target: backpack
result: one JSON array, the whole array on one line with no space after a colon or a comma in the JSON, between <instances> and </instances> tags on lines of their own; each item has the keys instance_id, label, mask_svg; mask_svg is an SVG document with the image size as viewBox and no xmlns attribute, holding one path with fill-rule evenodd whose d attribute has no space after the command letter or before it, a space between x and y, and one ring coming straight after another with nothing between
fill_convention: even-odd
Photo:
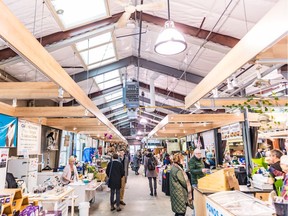
<instances>
[{"instance_id":1,"label":"backpack","mask_svg":"<svg viewBox=\"0 0 288 216\"><path fill-rule=\"evenodd\" d=\"M155 170L155 160L153 156L149 157L147 165L149 171L150 170Z\"/></svg>"},{"instance_id":2,"label":"backpack","mask_svg":"<svg viewBox=\"0 0 288 216\"><path fill-rule=\"evenodd\" d=\"M8 172L6 175L6 180L8 189L9 188L17 188L18 186L14 176L13 175L13 174Z\"/></svg>"}]
</instances>

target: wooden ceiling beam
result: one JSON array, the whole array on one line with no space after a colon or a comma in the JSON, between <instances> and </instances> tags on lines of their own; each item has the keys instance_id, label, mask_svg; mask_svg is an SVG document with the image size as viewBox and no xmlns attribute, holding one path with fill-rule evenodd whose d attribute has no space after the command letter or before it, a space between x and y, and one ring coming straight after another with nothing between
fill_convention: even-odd
<instances>
[{"instance_id":1,"label":"wooden ceiling beam","mask_svg":"<svg viewBox=\"0 0 288 216\"><path fill-rule=\"evenodd\" d=\"M40 118L34 117L36 118L21 118L21 119L34 123L48 126L47 123L47 118L38 117Z\"/></svg>"},{"instance_id":2,"label":"wooden ceiling beam","mask_svg":"<svg viewBox=\"0 0 288 216\"><path fill-rule=\"evenodd\" d=\"M103 126L97 118L49 118L51 119L47 119L47 124L53 126L62 126L67 127L84 126Z\"/></svg>"},{"instance_id":3,"label":"wooden ceiling beam","mask_svg":"<svg viewBox=\"0 0 288 216\"><path fill-rule=\"evenodd\" d=\"M244 98L235 97L231 98L210 98L200 99L199 102L200 108L206 109L204 108L211 108L224 109L224 106L229 106L233 105L233 104L238 106L239 104L244 105L244 102L247 102L248 98ZM287 102L287 98L285 97L281 98L277 99L279 100L275 100L275 98L265 98L265 100L269 100L272 104L271 106L280 107L285 106ZM256 99L249 102L249 105L256 107L258 104L255 103L260 101Z\"/></svg>"},{"instance_id":4,"label":"wooden ceiling beam","mask_svg":"<svg viewBox=\"0 0 288 216\"><path fill-rule=\"evenodd\" d=\"M231 50L210 72L185 98L185 105L186 109L187 109L210 92L221 83L231 76L236 71L252 59L261 52L282 38L287 35L287 26L288 14L286 9L287 7L287 2L284 0L279 0L275 5L238 43L234 46Z\"/></svg>"},{"instance_id":5,"label":"wooden ceiling beam","mask_svg":"<svg viewBox=\"0 0 288 216\"><path fill-rule=\"evenodd\" d=\"M94 130L94 133L104 132L108 132L109 129L108 129L106 125L105 127L101 126L97 127L93 126L95 127L91 126L87 127L88 126L77 126L73 127L64 127L65 130L70 131L81 132L85 131L88 132L88 131L92 133Z\"/></svg>"},{"instance_id":6,"label":"wooden ceiling beam","mask_svg":"<svg viewBox=\"0 0 288 216\"><path fill-rule=\"evenodd\" d=\"M31 63L34 67L40 71L56 83L72 96L84 107L89 111L102 122L114 131L123 141L127 143L127 141L108 119L101 112L81 88L80 86L76 84L72 78L67 73L34 37L16 17L12 13L2 1L0 1L0 27L0 36L21 56L26 60Z\"/></svg>"},{"instance_id":7,"label":"wooden ceiling beam","mask_svg":"<svg viewBox=\"0 0 288 216\"><path fill-rule=\"evenodd\" d=\"M49 117L49 118L53 117L90 117L95 116L88 112L86 116L85 110L86 110L84 107L80 106L74 106L72 107L16 107L15 110L15 116L20 117L31 117L29 118L38 117Z\"/></svg>"},{"instance_id":8,"label":"wooden ceiling beam","mask_svg":"<svg viewBox=\"0 0 288 216\"><path fill-rule=\"evenodd\" d=\"M288 36L286 35L287 36L283 38L271 47L260 53L256 56L256 60L267 60L273 61L273 59L286 59L286 63L288 63L288 48L287 50L288 44ZM267 61L267 62L268 63L270 61ZM264 61L263 64L265 63Z\"/></svg>"},{"instance_id":9,"label":"wooden ceiling beam","mask_svg":"<svg viewBox=\"0 0 288 216\"><path fill-rule=\"evenodd\" d=\"M14 116L15 114L15 108L10 105L6 104L7 103L0 102L0 113L7 115Z\"/></svg>"},{"instance_id":10,"label":"wooden ceiling beam","mask_svg":"<svg viewBox=\"0 0 288 216\"><path fill-rule=\"evenodd\" d=\"M168 116L169 120L169 123L175 122L180 124L182 121L182 123L187 122L187 123L192 122L213 122L211 123L218 122L224 122L229 119L235 121L244 121L244 117L243 114L228 114L224 113L226 114L169 114Z\"/></svg>"},{"instance_id":11,"label":"wooden ceiling beam","mask_svg":"<svg viewBox=\"0 0 288 216\"><path fill-rule=\"evenodd\" d=\"M20 99L53 99L58 98L59 93L58 92L59 86L52 82L0 82L0 89L1 93L0 95L0 99L15 99L13 98ZM71 98L71 96L66 92L64 92L63 97L64 99Z\"/></svg>"}]
</instances>

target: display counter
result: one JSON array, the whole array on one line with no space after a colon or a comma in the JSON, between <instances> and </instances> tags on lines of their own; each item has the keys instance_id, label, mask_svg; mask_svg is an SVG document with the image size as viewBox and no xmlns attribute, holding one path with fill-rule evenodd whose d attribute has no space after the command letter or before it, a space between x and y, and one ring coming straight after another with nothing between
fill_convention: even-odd
<instances>
[{"instance_id":1,"label":"display counter","mask_svg":"<svg viewBox=\"0 0 288 216\"><path fill-rule=\"evenodd\" d=\"M70 187L74 188L75 191L74 192L76 198L75 201L74 205L79 207L79 203L84 202L89 202L95 198L96 194L96 190L104 184L104 182L98 182L95 180L94 180L87 184L85 184L81 181L69 184Z\"/></svg>"},{"instance_id":2,"label":"display counter","mask_svg":"<svg viewBox=\"0 0 288 216\"><path fill-rule=\"evenodd\" d=\"M54 211L62 211L62 216L68 216L68 202L70 199L71 207L71 216L75 215L74 214L74 188L67 186L67 187L55 189L39 194L28 194L29 198L29 201L33 201L38 202L40 206L41 205L43 206L43 210Z\"/></svg>"},{"instance_id":3,"label":"display counter","mask_svg":"<svg viewBox=\"0 0 288 216\"><path fill-rule=\"evenodd\" d=\"M194 188L193 193L194 202L195 214L198 216L206 216L206 197L212 194L218 193L216 191L206 190L204 189ZM263 190L251 187L248 188L248 187L244 185L240 185L239 188L240 188L240 192L251 196L253 198L258 198L260 202L261 197L263 199L261 200L266 200L268 198L268 194L272 191L270 190ZM231 191L227 191L225 192L229 192Z\"/></svg>"},{"instance_id":4,"label":"display counter","mask_svg":"<svg viewBox=\"0 0 288 216\"><path fill-rule=\"evenodd\" d=\"M205 205L206 214L202 216L207 215L236 216L271 216L275 214L274 208L268 207L265 203L258 199L243 193L239 191L225 191L221 192L218 192L214 194L208 196L204 199L206 200ZM199 215L196 213L197 216Z\"/></svg>"}]
</instances>

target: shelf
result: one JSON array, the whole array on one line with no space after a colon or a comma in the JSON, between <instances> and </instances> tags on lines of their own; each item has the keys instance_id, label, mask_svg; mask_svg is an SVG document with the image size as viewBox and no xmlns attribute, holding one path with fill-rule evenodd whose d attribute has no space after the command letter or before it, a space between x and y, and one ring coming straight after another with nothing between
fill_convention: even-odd
<instances>
[{"instance_id":1,"label":"shelf","mask_svg":"<svg viewBox=\"0 0 288 216\"><path fill-rule=\"evenodd\" d=\"M5 214L9 216L12 215L14 211L21 211L25 209L29 204L28 196L23 196L22 191L21 189L2 189L4 190L0 190L0 194L10 195L10 202L2 205L1 214L1 215Z\"/></svg>"}]
</instances>

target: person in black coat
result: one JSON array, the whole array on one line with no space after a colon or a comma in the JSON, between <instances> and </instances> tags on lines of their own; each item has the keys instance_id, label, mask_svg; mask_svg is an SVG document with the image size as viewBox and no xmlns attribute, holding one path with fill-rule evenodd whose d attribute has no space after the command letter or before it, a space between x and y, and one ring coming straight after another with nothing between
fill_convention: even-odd
<instances>
[{"instance_id":1,"label":"person in black coat","mask_svg":"<svg viewBox=\"0 0 288 216\"><path fill-rule=\"evenodd\" d=\"M112 161L108 163L106 171L106 175L109 177L108 186L111 190L110 197L111 211L115 210L116 209L114 206L114 195L116 191L116 201L117 211L121 211L120 204L120 193L121 183L121 179L124 175L124 169L122 164L118 159L118 154L113 154Z\"/></svg>"}]
</instances>

